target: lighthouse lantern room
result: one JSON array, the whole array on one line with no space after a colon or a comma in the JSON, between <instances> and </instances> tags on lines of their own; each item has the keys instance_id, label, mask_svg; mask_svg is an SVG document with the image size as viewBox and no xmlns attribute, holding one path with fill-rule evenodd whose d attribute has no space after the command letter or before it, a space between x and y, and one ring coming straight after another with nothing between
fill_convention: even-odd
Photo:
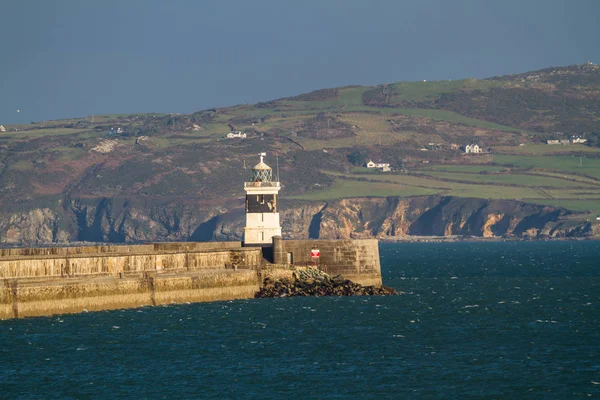
<instances>
[{"instance_id":1,"label":"lighthouse lantern room","mask_svg":"<svg viewBox=\"0 0 600 400\"><path fill-rule=\"evenodd\" d=\"M280 183L277 176L274 180L272 168L267 165L263 160L267 153L260 153L260 162L252 168L251 174L244 183L244 187L246 194L245 204L246 212L246 224L244 232L244 245L249 246L266 246L272 244L272 236L281 236L281 229L278 208L277 196L280 189Z\"/></svg>"}]
</instances>

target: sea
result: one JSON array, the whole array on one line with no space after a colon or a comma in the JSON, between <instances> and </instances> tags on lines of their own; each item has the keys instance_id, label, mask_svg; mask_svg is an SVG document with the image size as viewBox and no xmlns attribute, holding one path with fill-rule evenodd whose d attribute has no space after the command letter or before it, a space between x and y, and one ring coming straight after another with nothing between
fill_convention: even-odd
<instances>
[{"instance_id":1,"label":"sea","mask_svg":"<svg viewBox=\"0 0 600 400\"><path fill-rule=\"evenodd\" d=\"M559 399L600 398L600 241L555 241L549 242L396 243L379 245L384 284L396 288L402 295L385 297L335 297L266 299L187 304L0 321L0 398L9 399L390 399Z\"/></svg>"}]
</instances>

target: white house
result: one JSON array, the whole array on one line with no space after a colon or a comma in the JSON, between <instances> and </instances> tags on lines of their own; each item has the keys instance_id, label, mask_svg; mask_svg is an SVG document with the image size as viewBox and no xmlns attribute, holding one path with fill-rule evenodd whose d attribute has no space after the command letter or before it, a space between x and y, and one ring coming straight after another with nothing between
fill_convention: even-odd
<instances>
[{"instance_id":1,"label":"white house","mask_svg":"<svg viewBox=\"0 0 600 400\"><path fill-rule=\"evenodd\" d=\"M465 148L465 152L466 154L473 153L482 153L482 149L476 144L472 144L470 145L466 145Z\"/></svg>"},{"instance_id":2,"label":"white house","mask_svg":"<svg viewBox=\"0 0 600 400\"><path fill-rule=\"evenodd\" d=\"M560 144L560 141L555 139L550 139L552 140L547 140L547 144L549 145Z\"/></svg>"},{"instance_id":3,"label":"white house","mask_svg":"<svg viewBox=\"0 0 600 400\"><path fill-rule=\"evenodd\" d=\"M2 125L0 125L0 132L6 132L6 128Z\"/></svg>"},{"instance_id":4,"label":"white house","mask_svg":"<svg viewBox=\"0 0 600 400\"><path fill-rule=\"evenodd\" d=\"M587 139L579 137L573 137L572 142L574 144L579 143L583 143L587 142Z\"/></svg>"},{"instance_id":5,"label":"white house","mask_svg":"<svg viewBox=\"0 0 600 400\"><path fill-rule=\"evenodd\" d=\"M247 134L245 133L240 132L242 131L238 131L236 132L231 132L227 134L227 138L247 138Z\"/></svg>"},{"instance_id":6,"label":"white house","mask_svg":"<svg viewBox=\"0 0 600 400\"><path fill-rule=\"evenodd\" d=\"M391 171L390 164L388 163L375 163L371 160L366 164L367 168L374 168L379 169L384 172L388 172Z\"/></svg>"}]
</instances>

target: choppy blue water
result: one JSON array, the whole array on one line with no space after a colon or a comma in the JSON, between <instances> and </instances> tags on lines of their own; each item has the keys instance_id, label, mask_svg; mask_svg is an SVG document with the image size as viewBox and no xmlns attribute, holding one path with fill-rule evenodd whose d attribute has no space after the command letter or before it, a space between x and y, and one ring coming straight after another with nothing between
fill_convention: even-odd
<instances>
[{"instance_id":1,"label":"choppy blue water","mask_svg":"<svg viewBox=\"0 0 600 400\"><path fill-rule=\"evenodd\" d=\"M303 298L271 299L194 304L16 320L0 321L0 398L52 399L179 398L331 398L560 399L600 396L600 242L531 242L521 243L381 244L383 282L407 293L397 297Z\"/></svg>"}]
</instances>

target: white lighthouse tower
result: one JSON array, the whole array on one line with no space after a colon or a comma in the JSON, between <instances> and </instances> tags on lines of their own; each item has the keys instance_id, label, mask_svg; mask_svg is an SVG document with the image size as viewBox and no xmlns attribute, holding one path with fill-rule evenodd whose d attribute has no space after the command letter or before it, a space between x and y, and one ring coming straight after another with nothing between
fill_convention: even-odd
<instances>
[{"instance_id":1,"label":"white lighthouse tower","mask_svg":"<svg viewBox=\"0 0 600 400\"><path fill-rule=\"evenodd\" d=\"M263 160L267 153L260 153L260 162L252 168L251 176L244 183L244 187L246 194L245 209L246 207L246 224L244 234L244 245L254 246L263 246L272 244L272 236L281 236L281 229L278 208L278 201L277 197L280 189L280 181L274 180L272 170Z\"/></svg>"}]
</instances>

